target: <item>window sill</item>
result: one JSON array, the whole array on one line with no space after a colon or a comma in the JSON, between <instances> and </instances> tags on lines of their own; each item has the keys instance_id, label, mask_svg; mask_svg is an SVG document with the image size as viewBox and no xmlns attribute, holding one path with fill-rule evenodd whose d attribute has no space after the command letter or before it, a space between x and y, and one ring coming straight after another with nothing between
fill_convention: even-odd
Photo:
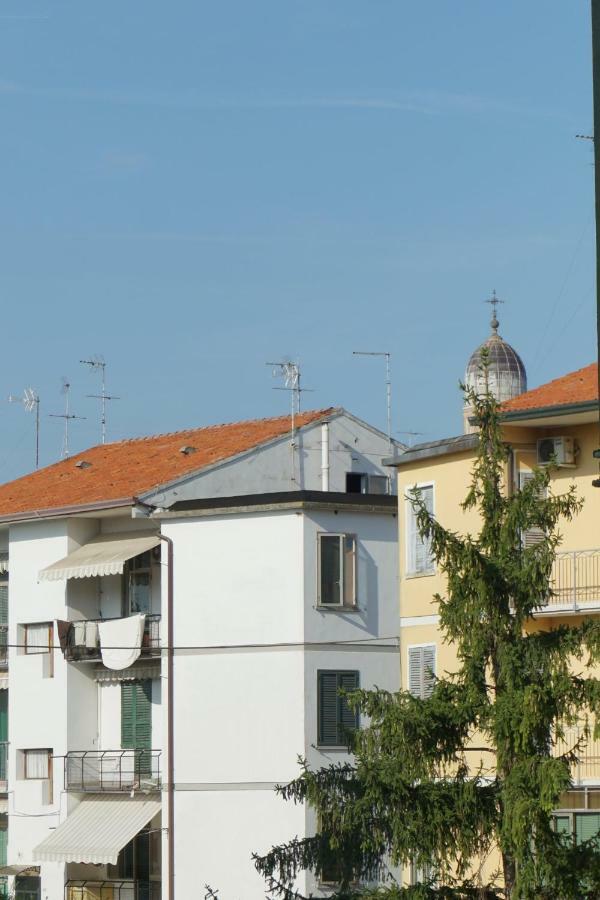
<instances>
[{"instance_id":1,"label":"window sill","mask_svg":"<svg viewBox=\"0 0 600 900\"><path fill-rule=\"evenodd\" d=\"M349 605L320 604L317 604L314 608L320 611L339 613L342 612L349 612L358 613L362 611L357 604Z\"/></svg>"},{"instance_id":2,"label":"window sill","mask_svg":"<svg viewBox=\"0 0 600 900\"><path fill-rule=\"evenodd\" d=\"M353 752L345 745L326 745L316 744L314 748L321 752L344 752L350 754Z\"/></svg>"},{"instance_id":3,"label":"window sill","mask_svg":"<svg viewBox=\"0 0 600 900\"><path fill-rule=\"evenodd\" d=\"M429 570L422 572L407 572L404 576L405 579L416 579L435 576L437 572L434 568L433 570Z\"/></svg>"}]
</instances>

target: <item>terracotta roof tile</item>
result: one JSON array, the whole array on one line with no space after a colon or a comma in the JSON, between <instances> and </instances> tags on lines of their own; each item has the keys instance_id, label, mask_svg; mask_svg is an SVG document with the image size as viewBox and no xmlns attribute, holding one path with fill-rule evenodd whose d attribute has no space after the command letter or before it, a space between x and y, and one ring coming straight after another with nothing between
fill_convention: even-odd
<instances>
[{"instance_id":1,"label":"terracotta roof tile","mask_svg":"<svg viewBox=\"0 0 600 900\"><path fill-rule=\"evenodd\" d=\"M0 518L12 515L122 500L128 501L154 488L259 446L290 433L290 416L216 425L95 446L85 451L13 481L0 486ZM331 415L335 408L300 413L296 420L297 426L302 427ZM188 453L181 452L182 447L194 448ZM76 466L84 461L88 466Z\"/></svg>"},{"instance_id":2,"label":"terracotta roof tile","mask_svg":"<svg viewBox=\"0 0 600 900\"><path fill-rule=\"evenodd\" d=\"M536 388L528 391L513 399L504 403L502 409L507 412L531 409L540 409L558 406L582 403L598 400L598 364L594 363L588 366L551 381Z\"/></svg>"}]
</instances>

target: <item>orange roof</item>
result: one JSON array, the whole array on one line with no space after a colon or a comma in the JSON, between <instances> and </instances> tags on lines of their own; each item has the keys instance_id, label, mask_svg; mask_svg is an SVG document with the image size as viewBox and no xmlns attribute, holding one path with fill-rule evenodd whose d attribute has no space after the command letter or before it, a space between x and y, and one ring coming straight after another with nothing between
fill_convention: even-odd
<instances>
[{"instance_id":1,"label":"orange roof","mask_svg":"<svg viewBox=\"0 0 600 900\"><path fill-rule=\"evenodd\" d=\"M96 446L52 465L0 486L0 518L32 512L51 511L73 507L114 504L118 501L128 502L152 489L286 435L290 432L290 416L271 418L211 426ZM331 415L336 409L328 409L300 413L296 419L297 426L302 427ZM182 453L181 447L195 448L190 452ZM78 468L78 461L88 464Z\"/></svg>"},{"instance_id":2,"label":"orange roof","mask_svg":"<svg viewBox=\"0 0 600 900\"><path fill-rule=\"evenodd\" d=\"M598 401L598 364L594 363L588 366L551 381L534 389L528 391L502 405L503 411L509 412L532 409L539 409Z\"/></svg>"}]
</instances>

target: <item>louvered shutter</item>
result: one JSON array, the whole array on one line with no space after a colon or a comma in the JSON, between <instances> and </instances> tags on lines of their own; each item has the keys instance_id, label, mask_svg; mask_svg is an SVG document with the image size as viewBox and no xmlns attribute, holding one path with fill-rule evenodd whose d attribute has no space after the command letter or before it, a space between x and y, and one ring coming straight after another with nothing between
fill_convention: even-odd
<instances>
[{"instance_id":1,"label":"louvered shutter","mask_svg":"<svg viewBox=\"0 0 600 900\"><path fill-rule=\"evenodd\" d=\"M0 625L8 625L8 584L5 582L0 583Z\"/></svg>"},{"instance_id":2,"label":"louvered shutter","mask_svg":"<svg viewBox=\"0 0 600 900\"><path fill-rule=\"evenodd\" d=\"M134 722L135 712L135 682L126 682L121 684L121 747L125 749L134 749L135 745L135 726Z\"/></svg>"},{"instance_id":3,"label":"louvered shutter","mask_svg":"<svg viewBox=\"0 0 600 900\"><path fill-rule=\"evenodd\" d=\"M433 569L433 562L431 556L431 543L429 539L422 539L417 529L417 513L409 500L407 500L408 505L407 539L407 569L409 573L419 573L428 572ZM427 511L432 514L434 512L433 505L433 485L419 488L421 498Z\"/></svg>"},{"instance_id":4,"label":"louvered shutter","mask_svg":"<svg viewBox=\"0 0 600 900\"><path fill-rule=\"evenodd\" d=\"M338 686L337 673L333 672L319 672L318 677L318 744L336 746L338 742L337 715L337 690Z\"/></svg>"},{"instance_id":5,"label":"louvered shutter","mask_svg":"<svg viewBox=\"0 0 600 900\"><path fill-rule=\"evenodd\" d=\"M358 711L351 709L345 696L338 696L338 743L343 744L347 742L348 738L348 732L357 730L358 724ZM359 686L359 676L358 672L344 672L338 674L338 691L343 690L349 692L356 690Z\"/></svg>"},{"instance_id":6,"label":"louvered shutter","mask_svg":"<svg viewBox=\"0 0 600 900\"><path fill-rule=\"evenodd\" d=\"M0 866L6 866L7 862L7 853L8 833L7 828L0 828Z\"/></svg>"},{"instance_id":7,"label":"louvered shutter","mask_svg":"<svg viewBox=\"0 0 600 900\"><path fill-rule=\"evenodd\" d=\"M435 683L436 661L436 650L435 645L421 647L410 647L408 653L408 689L413 696L425 699L431 695Z\"/></svg>"},{"instance_id":8,"label":"louvered shutter","mask_svg":"<svg viewBox=\"0 0 600 900\"><path fill-rule=\"evenodd\" d=\"M8 690L0 690L0 742L8 742ZM0 748L0 755L2 751L2 748Z\"/></svg>"},{"instance_id":9,"label":"louvered shutter","mask_svg":"<svg viewBox=\"0 0 600 900\"><path fill-rule=\"evenodd\" d=\"M577 814L575 818L576 843L578 845L597 836L600 831L600 814L595 813L591 814Z\"/></svg>"},{"instance_id":10,"label":"louvered shutter","mask_svg":"<svg viewBox=\"0 0 600 900\"><path fill-rule=\"evenodd\" d=\"M124 749L151 750L151 680L147 679L143 681L121 683L121 744Z\"/></svg>"},{"instance_id":11,"label":"louvered shutter","mask_svg":"<svg viewBox=\"0 0 600 900\"><path fill-rule=\"evenodd\" d=\"M539 543L544 539L544 533L542 529L536 527L532 527L523 531L521 536L523 547L526 549ZM527 471L519 471L519 487L521 489L534 478L533 472ZM541 491L539 494L540 499L546 498L546 491Z\"/></svg>"}]
</instances>

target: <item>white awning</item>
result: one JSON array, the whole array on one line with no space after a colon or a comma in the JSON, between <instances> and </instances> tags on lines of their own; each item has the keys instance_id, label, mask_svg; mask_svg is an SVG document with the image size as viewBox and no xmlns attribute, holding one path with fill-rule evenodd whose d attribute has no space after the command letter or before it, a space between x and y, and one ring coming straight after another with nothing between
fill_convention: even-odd
<instances>
[{"instance_id":1,"label":"white awning","mask_svg":"<svg viewBox=\"0 0 600 900\"><path fill-rule=\"evenodd\" d=\"M36 862L72 862L98 864L116 864L119 853L140 830L144 828L161 809L161 800L136 797L94 794L84 798L71 814L32 852Z\"/></svg>"},{"instance_id":2,"label":"white awning","mask_svg":"<svg viewBox=\"0 0 600 900\"><path fill-rule=\"evenodd\" d=\"M157 546L161 542L157 534L136 534L127 533L102 535L80 547L72 553L49 566L39 572L39 580L60 580L72 578L81 578L117 574L122 574L126 561Z\"/></svg>"}]
</instances>

